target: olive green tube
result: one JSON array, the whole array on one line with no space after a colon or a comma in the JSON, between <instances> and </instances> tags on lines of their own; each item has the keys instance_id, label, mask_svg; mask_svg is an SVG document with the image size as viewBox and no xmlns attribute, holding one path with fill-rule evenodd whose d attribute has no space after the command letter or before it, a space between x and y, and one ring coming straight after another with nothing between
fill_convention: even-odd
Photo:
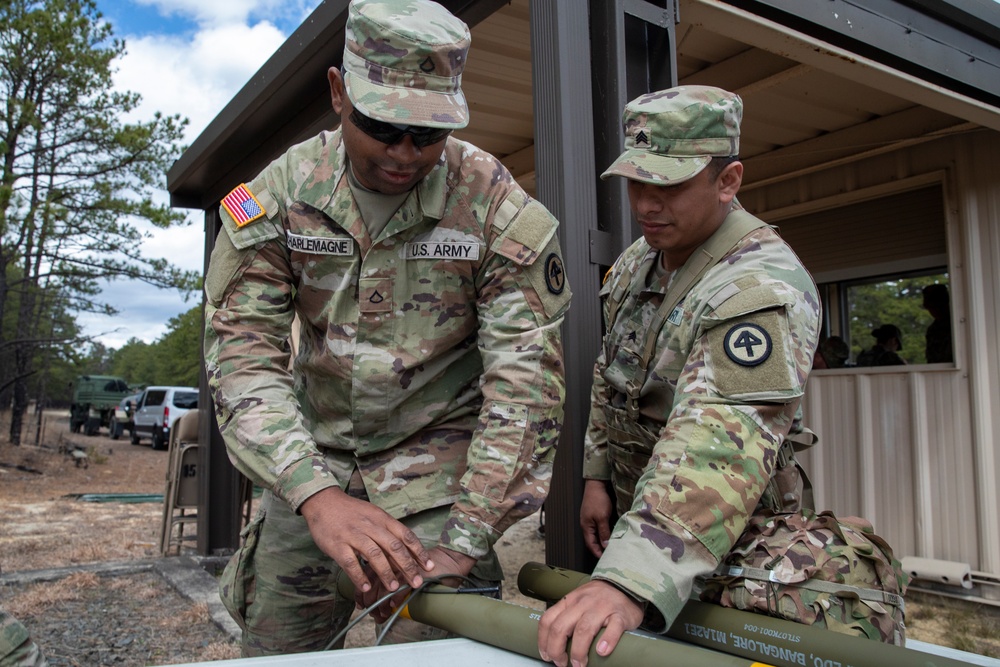
<instances>
[{"instance_id":1,"label":"olive green tube","mask_svg":"<svg viewBox=\"0 0 1000 667\"><path fill-rule=\"evenodd\" d=\"M542 611L474 594L457 594L453 588L435 585L407 600L404 615L416 621L439 628L464 637L540 660L537 646L538 624ZM624 667L648 666L653 667L771 667L744 658L668 639L646 637L638 634L627 633L622 638L612 655L607 657L598 656L595 650L596 639L590 650L588 664ZM338 590L343 596L354 597L354 586L347 577L341 576L338 582Z\"/></svg>"},{"instance_id":2,"label":"olive green tube","mask_svg":"<svg viewBox=\"0 0 1000 667\"><path fill-rule=\"evenodd\" d=\"M764 661L779 667L968 667L971 663L933 655L764 615L747 612L692 600L688 602L667 633L669 637L732 654ZM518 576L518 588L525 595L547 602L557 601L578 586L590 580L588 575L539 563L529 562L522 567Z\"/></svg>"}]
</instances>

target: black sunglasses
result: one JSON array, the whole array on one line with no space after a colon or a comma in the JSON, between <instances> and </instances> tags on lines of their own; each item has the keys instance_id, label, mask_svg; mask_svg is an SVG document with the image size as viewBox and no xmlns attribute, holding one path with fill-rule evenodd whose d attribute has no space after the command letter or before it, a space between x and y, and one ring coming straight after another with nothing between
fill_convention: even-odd
<instances>
[{"instance_id":1,"label":"black sunglasses","mask_svg":"<svg viewBox=\"0 0 1000 667\"><path fill-rule=\"evenodd\" d=\"M453 131L448 128L423 127L382 122L371 118L361 113L355 108L350 115L350 119L354 125L367 135L385 144L392 145L402 140L405 135L409 134L417 147L425 147L436 143L446 138Z\"/></svg>"}]
</instances>

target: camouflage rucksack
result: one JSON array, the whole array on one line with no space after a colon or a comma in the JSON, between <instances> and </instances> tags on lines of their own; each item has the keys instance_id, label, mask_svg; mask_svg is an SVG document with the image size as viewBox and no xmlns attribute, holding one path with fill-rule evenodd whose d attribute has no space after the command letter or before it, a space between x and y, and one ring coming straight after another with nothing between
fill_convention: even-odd
<instances>
[{"instance_id":1,"label":"camouflage rucksack","mask_svg":"<svg viewBox=\"0 0 1000 667\"><path fill-rule=\"evenodd\" d=\"M870 523L857 517L838 518L828 511L818 513L804 511L778 514L760 513L754 515L743 533L714 574L707 579L701 594L701 600L729 607L770 615L805 624L902 646L905 638L903 596L908 580L887 543L875 534Z\"/></svg>"}]
</instances>

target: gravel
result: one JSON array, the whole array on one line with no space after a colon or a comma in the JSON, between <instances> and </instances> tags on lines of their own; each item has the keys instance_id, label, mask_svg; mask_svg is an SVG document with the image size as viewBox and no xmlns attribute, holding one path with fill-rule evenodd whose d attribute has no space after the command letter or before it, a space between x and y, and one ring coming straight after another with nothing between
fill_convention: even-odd
<instances>
[{"instance_id":1,"label":"gravel","mask_svg":"<svg viewBox=\"0 0 1000 667\"><path fill-rule=\"evenodd\" d=\"M98 574L85 570L49 581L27 581L14 575L5 576L0 596L5 608L22 622L45 655L51 667L75 667L167 665L235 658L240 654L230 629L223 629L212 618L211 605L181 595L161 572L152 566L137 572Z\"/></svg>"}]
</instances>

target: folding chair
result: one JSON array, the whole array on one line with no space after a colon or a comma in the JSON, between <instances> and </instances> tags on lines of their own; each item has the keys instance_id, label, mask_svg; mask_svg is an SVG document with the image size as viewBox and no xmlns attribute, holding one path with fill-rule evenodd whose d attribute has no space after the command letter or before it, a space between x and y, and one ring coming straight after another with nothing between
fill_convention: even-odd
<instances>
[{"instance_id":1,"label":"folding chair","mask_svg":"<svg viewBox=\"0 0 1000 667\"><path fill-rule=\"evenodd\" d=\"M169 448L169 459L164 498L164 507L160 546L161 554L165 556L175 547L179 556L183 542L191 542L197 538L194 534L184 535L184 529L186 525L197 521L197 512L199 497L198 466L199 468L198 432L199 414L197 410L192 410L179 419L171 436Z\"/></svg>"}]
</instances>

